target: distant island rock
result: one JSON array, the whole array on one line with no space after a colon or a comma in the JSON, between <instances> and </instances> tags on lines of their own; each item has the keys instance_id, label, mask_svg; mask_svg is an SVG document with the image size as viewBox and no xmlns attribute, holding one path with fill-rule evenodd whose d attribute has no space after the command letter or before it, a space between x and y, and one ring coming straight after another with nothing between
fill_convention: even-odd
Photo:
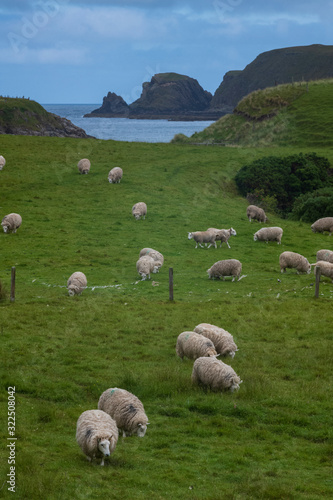
<instances>
[{"instance_id":1,"label":"distant island rock","mask_svg":"<svg viewBox=\"0 0 333 500\"><path fill-rule=\"evenodd\" d=\"M129 113L129 106L122 97L114 93L108 92L107 96L104 97L102 106L100 108L96 109L89 113L84 115L84 117L108 117L106 118L115 117L128 117Z\"/></svg>"}]
</instances>

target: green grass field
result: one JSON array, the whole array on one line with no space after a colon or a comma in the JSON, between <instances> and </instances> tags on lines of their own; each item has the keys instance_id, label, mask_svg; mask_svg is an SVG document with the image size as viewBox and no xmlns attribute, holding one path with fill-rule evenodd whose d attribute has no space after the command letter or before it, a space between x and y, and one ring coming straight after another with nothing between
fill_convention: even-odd
<instances>
[{"instance_id":1,"label":"green grass field","mask_svg":"<svg viewBox=\"0 0 333 500\"><path fill-rule=\"evenodd\" d=\"M312 233L309 224L283 220L269 213L269 225L280 225L284 230L282 244L253 242L253 233L261 226L246 219L246 201L237 194L232 178L241 166L267 154L283 156L312 150L333 162L333 148L229 148L168 144L144 144L93 140L0 136L0 152L8 161L0 175L1 190L0 215L18 211L24 220L16 234L0 234L0 280L7 289L7 297L0 302L1 401L1 474L0 497L26 499L183 499L207 500L230 499L316 499L333 497L332 462L332 317L333 283L322 278L319 300L314 298L314 275L280 274L278 256L284 249L302 253L313 263L318 249L332 247L332 236ZM109 387L122 387L136 394L143 401L150 423L145 438L120 438L115 451L104 468L88 462L75 441L76 421L84 410L96 408L100 394ZM231 332L239 348L234 359L225 359L243 380L238 393L216 394L191 386L192 361L178 359L174 351L178 334L192 329L200 322L211 322ZM230 248L195 249L193 240L187 240L187 232L231 225L238 233L230 239ZM7 410L8 390L15 385L16 411L16 493L8 492L9 459ZM149 281L140 281L135 268L140 249L148 246L161 251L166 259L163 268ZM232 257L242 261L244 278L238 282L209 280L206 271L215 261ZM80 297L68 297L65 282L75 270L85 272L89 285ZM149 210L146 220L135 221L130 210L137 201L146 201ZM110 168L120 165L124 172L122 183L113 186L106 181ZM76 165L85 156L93 163L89 175L79 176ZM16 266L16 295L13 304L9 299L11 266ZM169 266L174 269L174 302L169 301Z\"/></svg>"}]
</instances>

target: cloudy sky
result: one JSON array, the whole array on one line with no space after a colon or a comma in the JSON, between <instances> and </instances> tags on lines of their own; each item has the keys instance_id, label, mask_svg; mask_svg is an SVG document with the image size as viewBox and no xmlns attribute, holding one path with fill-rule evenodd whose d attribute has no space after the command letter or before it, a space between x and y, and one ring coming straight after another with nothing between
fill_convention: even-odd
<instances>
[{"instance_id":1,"label":"cloudy sky","mask_svg":"<svg viewBox=\"0 0 333 500\"><path fill-rule=\"evenodd\" d=\"M332 45L333 0L109 0L0 0L0 53L1 71L0 94L15 97L25 96L43 103L100 103L109 90L121 95L129 104L140 96L143 82L148 81L156 73L173 71L196 78L204 89L214 93L227 70L242 69L260 53L273 49L291 46L317 44Z\"/></svg>"}]
</instances>

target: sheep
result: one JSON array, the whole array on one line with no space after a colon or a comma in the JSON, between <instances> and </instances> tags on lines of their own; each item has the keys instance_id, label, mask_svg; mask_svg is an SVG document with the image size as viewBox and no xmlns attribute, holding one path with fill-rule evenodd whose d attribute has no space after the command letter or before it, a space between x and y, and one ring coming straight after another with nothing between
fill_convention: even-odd
<instances>
[{"instance_id":1,"label":"sheep","mask_svg":"<svg viewBox=\"0 0 333 500\"><path fill-rule=\"evenodd\" d=\"M11 213L3 217L1 224L3 228L4 233L8 233L13 232L11 233L16 233L17 229L21 226L22 222L22 218L19 214L15 213Z\"/></svg>"},{"instance_id":2,"label":"sheep","mask_svg":"<svg viewBox=\"0 0 333 500\"><path fill-rule=\"evenodd\" d=\"M158 251L151 248L144 248L140 251L139 258L147 255L151 257L153 260L158 261L163 265L164 261L164 256Z\"/></svg>"},{"instance_id":3,"label":"sheep","mask_svg":"<svg viewBox=\"0 0 333 500\"><path fill-rule=\"evenodd\" d=\"M254 236L254 241L266 241L267 244L268 242L269 241L277 241L278 244L281 244L281 240L283 233L283 232L282 228L278 227L265 227L267 228L262 228L255 233Z\"/></svg>"},{"instance_id":4,"label":"sheep","mask_svg":"<svg viewBox=\"0 0 333 500\"><path fill-rule=\"evenodd\" d=\"M264 210L261 208L254 205L249 205L247 208L247 216L250 222L253 220L257 220L259 222L267 222L267 217Z\"/></svg>"},{"instance_id":5,"label":"sheep","mask_svg":"<svg viewBox=\"0 0 333 500\"><path fill-rule=\"evenodd\" d=\"M133 394L124 389L114 388L110 388L103 392L99 399L98 406L99 409L104 411L114 419L119 430L123 432L123 437L134 435L140 437L144 437L149 423L142 402Z\"/></svg>"},{"instance_id":6,"label":"sheep","mask_svg":"<svg viewBox=\"0 0 333 500\"><path fill-rule=\"evenodd\" d=\"M333 284L333 263L325 261L318 261L314 264L313 265L315 266L314 270L314 274L316 274L316 267L319 267L322 275L331 279Z\"/></svg>"},{"instance_id":7,"label":"sheep","mask_svg":"<svg viewBox=\"0 0 333 500\"><path fill-rule=\"evenodd\" d=\"M182 360L184 356L190 359L196 359L200 357L207 356L212 356L217 355L217 353L213 343L211 340L198 333L191 331L185 331L178 335L176 346L176 353Z\"/></svg>"},{"instance_id":8,"label":"sheep","mask_svg":"<svg viewBox=\"0 0 333 500\"><path fill-rule=\"evenodd\" d=\"M78 163L77 166L80 174L88 174L88 173L90 170L91 164L89 159L83 158L85 159L81 159Z\"/></svg>"},{"instance_id":9,"label":"sheep","mask_svg":"<svg viewBox=\"0 0 333 500\"><path fill-rule=\"evenodd\" d=\"M333 217L326 217L316 220L311 226L312 231L315 233L317 232L322 233L325 231L329 231L329 235L330 237L333 231Z\"/></svg>"},{"instance_id":10,"label":"sheep","mask_svg":"<svg viewBox=\"0 0 333 500\"><path fill-rule=\"evenodd\" d=\"M6 163L6 162L5 158L1 155L0 156L0 171L2 170Z\"/></svg>"},{"instance_id":11,"label":"sheep","mask_svg":"<svg viewBox=\"0 0 333 500\"><path fill-rule=\"evenodd\" d=\"M74 272L69 278L67 282L67 287L69 295L69 296L80 295L82 292L87 286L87 279L84 273L80 272Z\"/></svg>"},{"instance_id":12,"label":"sheep","mask_svg":"<svg viewBox=\"0 0 333 500\"><path fill-rule=\"evenodd\" d=\"M316 260L319 261L326 261L332 263L333 263L333 251L325 249L321 249L323 250L319 250L316 255Z\"/></svg>"},{"instance_id":13,"label":"sheep","mask_svg":"<svg viewBox=\"0 0 333 500\"><path fill-rule=\"evenodd\" d=\"M211 340L213 343L217 353L223 356L229 355L234 359L235 353L238 349L235 343L232 335L227 331L217 326L211 324L205 323L200 323L194 328L194 332L198 333Z\"/></svg>"},{"instance_id":14,"label":"sheep","mask_svg":"<svg viewBox=\"0 0 333 500\"><path fill-rule=\"evenodd\" d=\"M136 220L139 220L141 218L145 219L145 217L147 214L147 207L146 203L142 202L137 202L132 208L132 214Z\"/></svg>"},{"instance_id":15,"label":"sheep","mask_svg":"<svg viewBox=\"0 0 333 500\"><path fill-rule=\"evenodd\" d=\"M157 273L160 268L163 264L159 261L156 261L148 255L140 257L136 263L136 268L142 280L150 279L150 273Z\"/></svg>"},{"instance_id":16,"label":"sheep","mask_svg":"<svg viewBox=\"0 0 333 500\"><path fill-rule=\"evenodd\" d=\"M108 179L110 183L120 183L121 180L123 175L123 170L119 167L113 167L115 168L111 169L108 175Z\"/></svg>"},{"instance_id":17,"label":"sheep","mask_svg":"<svg viewBox=\"0 0 333 500\"><path fill-rule=\"evenodd\" d=\"M238 280L239 280L242 269L242 265L240 261L236 259L227 259L218 261L212 266L207 271L210 279L215 278L220 279L221 276L224 282L226 276L233 276L232 280L233 282L237 276Z\"/></svg>"},{"instance_id":18,"label":"sheep","mask_svg":"<svg viewBox=\"0 0 333 500\"><path fill-rule=\"evenodd\" d=\"M191 377L192 383L204 386L209 388L213 391L224 391L229 390L232 392L239 389L239 385L243 382L233 369L228 365L219 360L215 357L199 357L194 363Z\"/></svg>"},{"instance_id":19,"label":"sheep","mask_svg":"<svg viewBox=\"0 0 333 500\"><path fill-rule=\"evenodd\" d=\"M196 243L195 249L196 247L197 249L198 245L202 248L204 248L202 244L203 243L207 244L208 243L209 243L208 248L209 248L214 244L216 249L217 247L215 239L215 232L213 231L199 231L195 232L188 232L188 239L193 239Z\"/></svg>"},{"instance_id":20,"label":"sheep","mask_svg":"<svg viewBox=\"0 0 333 500\"><path fill-rule=\"evenodd\" d=\"M81 449L89 461L91 461L95 458L101 458L100 466L104 466L104 459L109 456L115 449L118 439L118 430L116 422L111 417L109 414L98 409L99 410L88 410L83 412L80 416L77 422L76 435L76 440Z\"/></svg>"},{"instance_id":21,"label":"sheep","mask_svg":"<svg viewBox=\"0 0 333 500\"><path fill-rule=\"evenodd\" d=\"M303 256L301 254L289 251L284 251L286 252L281 253L279 257L279 261L281 273L286 272L286 268L294 268L297 270L297 274L301 273L305 273L309 274L311 271L311 266L308 260Z\"/></svg>"},{"instance_id":22,"label":"sheep","mask_svg":"<svg viewBox=\"0 0 333 500\"><path fill-rule=\"evenodd\" d=\"M232 228L228 229L222 229L210 228L206 231L214 231L215 233L215 241L220 241L220 249L221 247L223 242L227 242L226 243L229 249L230 247L228 241L231 235L237 236L236 230Z\"/></svg>"}]
</instances>

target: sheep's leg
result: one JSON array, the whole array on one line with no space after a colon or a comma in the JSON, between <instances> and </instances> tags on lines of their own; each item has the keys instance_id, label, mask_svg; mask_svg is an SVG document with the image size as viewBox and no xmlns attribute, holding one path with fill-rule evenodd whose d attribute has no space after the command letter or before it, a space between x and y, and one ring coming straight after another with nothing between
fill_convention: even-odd
<instances>
[{"instance_id":1,"label":"sheep's leg","mask_svg":"<svg viewBox=\"0 0 333 500\"><path fill-rule=\"evenodd\" d=\"M200 243L198 243L201 248L204 248L204 246Z\"/></svg>"},{"instance_id":2,"label":"sheep's leg","mask_svg":"<svg viewBox=\"0 0 333 500\"><path fill-rule=\"evenodd\" d=\"M101 461L100 465L103 466L104 466L104 456L101 460Z\"/></svg>"},{"instance_id":3,"label":"sheep's leg","mask_svg":"<svg viewBox=\"0 0 333 500\"><path fill-rule=\"evenodd\" d=\"M227 240L226 242L228 247L230 250L230 246Z\"/></svg>"}]
</instances>

